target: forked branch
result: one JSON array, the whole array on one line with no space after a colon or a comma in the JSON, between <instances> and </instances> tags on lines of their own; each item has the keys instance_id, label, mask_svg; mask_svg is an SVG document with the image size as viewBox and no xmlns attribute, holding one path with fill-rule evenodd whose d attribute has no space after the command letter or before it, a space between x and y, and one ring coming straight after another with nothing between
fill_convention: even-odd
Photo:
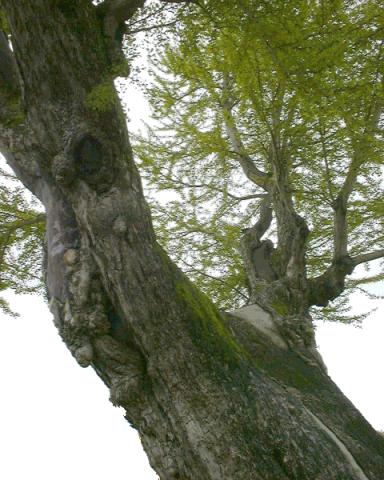
<instances>
[{"instance_id":1,"label":"forked branch","mask_svg":"<svg viewBox=\"0 0 384 480\"><path fill-rule=\"evenodd\" d=\"M259 219L253 227L246 229L240 243L240 247L245 269L249 283L251 300L255 300L253 297L261 283L269 283L277 279L277 275L272 265L271 258L274 248L272 243L269 239L263 240L261 239L271 225L273 216L272 207L272 199L270 194L266 194L260 204Z\"/></svg>"},{"instance_id":2,"label":"forked branch","mask_svg":"<svg viewBox=\"0 0 384 480\"><path fill-rule=\"evenodd\" d=\"M342 293L345 287L345 282L346 276L351 274L356 266L362 263L384 257L384 250L380 250L352 257L348 255L348 223L347 219L348 203L350 197L355 187L358 176L361 170L361 166L366 162L369 155L369 151L368 144L369 138L376 129L379 121L382 110L382 106L380 102L375 104L367 116L365 130L361 139L355 140L353 145L354 153L342 186L339 191L333 203L334 217L334 246L333 259L331 264L325 272L320 276L310 280L309 297L309 305L325 306Z\"/></svg>"},{"instance_id":3,"label":"forked branch","mask_svg":"<svg viewBox=\"0 0 384 480\"><path fill-rule=\"evenodd\" d=\"M355 188L356 182L362 166L367 160L368 153L367 143L367 139L377 128L382 110L382 103L376 103L368 115L365 130L362 138L353 142L353 156L348 169L344 182L337 195L333 203L334 217L334 260L340 259L348 254L348 233L347 210L348 203L350 196Z\"/></svg>"},{"instance_id":4,"label":"forked branch","mask_svg":"<svg viewBox=\"0 0 384 480\"><path fill-rule=\"evenodd\" d=\"M352 274L356 266L360 264L382 258L384 257L384 249L379 250L351 257L347 255L341 258L333 260L330 266L323 274L315 278L309 280L309 306L313 305L320 306L326 306L331 301L338 297L344 290L346 276Z\"/></svg>"}]
</instances>

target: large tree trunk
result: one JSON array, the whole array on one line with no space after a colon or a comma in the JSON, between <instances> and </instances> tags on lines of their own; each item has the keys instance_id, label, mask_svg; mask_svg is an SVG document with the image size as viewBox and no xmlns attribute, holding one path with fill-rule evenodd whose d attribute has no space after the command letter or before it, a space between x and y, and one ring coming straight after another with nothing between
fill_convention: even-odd
<instances>
[{"instance_id":1,"label":"large tree trunk","mask_svg":"<svg viewBox=\"0 0 384 480\"><path fill-rule=\"evenodd\" d=\"M2 151L21 179L42 201L47 211L47 284L52 311L59 333L81 366L91 365L110 389L112 402L125 408L127 420L138 430L152 466L163 480L264 479L382 480L384 476L384 441L370 426L333 383L310 350L294 350L279 328L279 314L253 306L228 315L219 312L172 263L156 242L149 211L144 199L139 176L133 161L124 119L112 83L114 66L110 42L103 35L102 20L89 0L2 0L9 19L21 88L25 117L14 125L1 128Z\"/></svg>"}]
</instances>

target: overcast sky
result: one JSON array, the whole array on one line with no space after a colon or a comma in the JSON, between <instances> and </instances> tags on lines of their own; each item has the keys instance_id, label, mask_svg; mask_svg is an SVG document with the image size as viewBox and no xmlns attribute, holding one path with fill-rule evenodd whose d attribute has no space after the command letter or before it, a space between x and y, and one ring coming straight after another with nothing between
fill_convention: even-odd
<instances>
[{"instance_id":1,"label":"overcast sky","mask_svg":"<svg viewBox=\"0 0 384 480\"><path fill-rule=\"evenodd\" d=\"M138 436L123 418L123 411L112 406L108 399L108 391L91 368L81 369L69 353L57 334L46 305L40 298L28 296L17 297L9 295L11 307L22 315L16 319L0 314L0 369L2 390L0 409L0 478L7 480L107 480L152 480L158 478L150 467L142 450ZM317 340L331 376L375 428L384 430L384 393L382 367L384 363L383 339L384 335L384 309L381 302L376 302L379 309L365 321L361 329L339 324L319 324L317 330ZM131 100L130 122L137 126L138 119L146 116L147 108L138 95L131 92L127 101ZM366 300L360 296L355 296L352 303L356 312L364 310ZM382 283L375 287L375 292L384 294L384 288Z\"/></svg>"}]
</instances>

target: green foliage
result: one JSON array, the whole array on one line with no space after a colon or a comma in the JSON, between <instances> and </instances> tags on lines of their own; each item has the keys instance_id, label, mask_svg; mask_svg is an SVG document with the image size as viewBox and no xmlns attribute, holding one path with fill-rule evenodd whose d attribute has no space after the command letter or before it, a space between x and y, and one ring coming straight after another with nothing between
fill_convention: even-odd
<instances>
[{"instance_id":1,"label":"green foliage","mask_svg":"<svg viewBox=\"0 0 384 480\"><path fill-rule=\"evenodd\" d=\"M112 109L116 103L116 93L112 81L108 79L108 80L99 84L92 88L92 89L87 95L85 102L86 107L93 111L100 112L105 112Z\"/></svg>"},{"instance_id":2,"label":"green foliage","mask_svg":"<svg viewBox=\"0 0 384 480\"><path fill-rule=\"evenodd\" d=\"M383 224L384 212L382 179L383 139L382 122L370 129L370 123L376 109L383 104L383 15L376 1L297 2L240 0L236 2L202 1L200 7L167 5L154 1L130 22L128 51L131 64L141 49L132 45L132 36L142 29L155 33L148 41L148 55L152 68L152 78L147 93L154 113L147 134L135 139L135 148L148 191L159 240L182 268L221 308L232 309L248 300L247 281L239 251L239 242L243 229L252 226L258 219L262 189L242 171L239 152L234 147L228 125L236 130L242 151L271 178L275 175L270 156L277 152L287 166L287 187L291 192L295 208L306 220L311 230L307 252L307 267L310 276L318 276L330 264L333 254L333 204L357 155L364 158L358 162L359 175L349 202L349 252L351 256L384 248ZM0 289L12 288L18 291L34 291L40 288L40 257L43 228L42 216L10 178L0 184L1 249ZM112 81L115 77L127 74L126 64L118 62L87 95L86 106L97 114L113 109L117 99ZM348 282L347 291L320 313L330 319L351 320L348 293L364 288L369 282L383 280L383 274L374 269ZM140 77L142 66L135 64L131 73L136 83L147 83ZM275 220L266 234L278 244ZM14 123L23 121L16 104ZM72 8L73 1L61 3Z\"/></svg>"},{"instance_id":3,"label":"green foliage","mask_svg":"<svg viewBox=\"0 0 384 480\"><path fill-rule=\"evenodd\" d=\"M244 353L242 349L224 324L219 312L208 297L197 291L193 285L183 277L175 286L177 294L181 302L185 304L186 310L191 312L194 320L190 324L194 339L200 347L212 349L220 351L223 363L232 362L237 363L237 355Z\"/></svg>"},{"instance_id":4,"label":"green foliage","mask_svg":"<svg viewBox=\"0 0 384 480\"><path fill-rule=\"evenodd\" d=\"M118 103L118 99L114 84L114 80L118 77L127 77L129 74L129 66L127 61L122 55L123 59L112 64L103 81L93 87L88 93L85 100L85 106L89 109L96 113L100 113L107 112L114 109Z\"/></svg>"},{"instance_id":5,"label":"green foliage","mask_svg":"<svg viewBox=\"0 0 384 480\"><path fill-rule=\"evenodd\" d=\"M288 182L296 209L306 219L311 231L307 254L309 276L320 275L330 263L333 255L333 204L357 155L365 157L358 163L359 175L349 202L349 254L353 256L384 247L382 166L383 162L383 137L382 122L370 129L371 119L383 103L383 16L376 2L339 1L335 2L258 2L243 0L239 2L210 1L202 8L193 8L179 14L178 21L167 42L156 42L156 52L151 52L152 82L147 91L154 116L146 135L136 138L135 147L150 194L159 239L183 269L223 308L233 308L247 300L247 286L238 249L241 230L254 224L258 217L261 189L243 174L226 125L228 118L224 105L228 105L245 151L259 169L274 174L270 159L272 149L277 149L288 167ZM354 320L348 313L348 295L344 295L322 312L330 319ZM351 290L384 278L376 271L348 284ZM276 239L274 222L267 235Z\"/></svg>"},{"instance_id":6,"label":"green foliage","mask_svg":"<svg viewBox=\"0 0 384 480\"><path fill-rule=\"evenodd\" d=\"M0 169L0 291L11 289L18 293L39 293L43 292L42 273L42 251L45 221L45 215L38 210L38 206L35 201L28 200L24 189L12 174ZM0 298L0 310L8 314L15 315L4 298Z\"/></svg>"}]
</instances>

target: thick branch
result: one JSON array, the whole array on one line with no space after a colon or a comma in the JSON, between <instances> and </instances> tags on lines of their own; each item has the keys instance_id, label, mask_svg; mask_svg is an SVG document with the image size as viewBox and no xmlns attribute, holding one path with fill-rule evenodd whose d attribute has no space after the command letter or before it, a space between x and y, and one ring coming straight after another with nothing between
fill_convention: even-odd
<instances>
[{"instance_id":1,"label":"thick branch","mask_svg":"<svg viewBox=\"0 0 384 480\"><path fill-rule=\"evenodd\" d=\"M278 244L280 266L281 274L286 276L292 285L300 289L304 289L306 280L306 265L305 260L306 246L309 230L305 220L296 211L292 197L292 190L290 182L289 172L286 159L279 152L279 148L272 152L270 161L273 167L273 179L274 183L273 190L273 204L277 222Z\"/></svg>"},{"instance_id":2,"label":"thick branch","mask_svg":"<svg viewBox=\"0 0 384 480\"><path fill-rule=\"evenodd\" d=\"M262 237L266 232L270 226L272 221L272 212L271 199L271 195L265 195L265 196L260 204L260 211L259 218L255 225L251 229L255 234L259 242Z\"/></svg>"},{"instance_id":3,"label":"thick branch","mask_svg":"<svg viewBox=\"0 0 384 480\"><path fill-rule=\"evenodd\" d=\"M345 290L345 280L347 276L352 274L356 266L360 264L382 258L384 257L384 249L358 255L354 257L344 256L344 257L333 260L329 268L320 276L309 280L309 305L324 306L328 305L328 303L338 297Z\"/></svg>"},{"instance_id":4,"label":"thick branch","mask_svg":"<svg viewBox=\"0 0 384 480\"><path fill-rule=\"evenodd\" d=\"M321 275L308 281L308 305L327 306L329 302L335 299L344 291L345 285L345 280L346 276L352 274L355 267L354 261L350 256L345 256L338 259L334 259L329 268Z\"/></svg>"},{"instance_id":5,"label":"thick branch","mask_svg":"<svg viewBox=\"0 0 384 480\"><path fill-rule=\"evenodd\" d=\"M321 276L310 280L309 297L309 305L325 306L332 300L338 297L344 290L346 276L351 274L357 265L372 260L383 257L384 251L380 250L366 254L362 254L352 258L348 254L348 228L347 213L348 201L353 191L362 165L366 162L368 154L368 145L369 137L377 127L382 109L381 103L376 103L366 119L366 126L362 138L353 142L354 155L351 161L343 184L339 191L337 196L333 203L334 217L334 247L333 260L330 266Z\"/></svg>"},{"instance_id":6,"label":"thick branch","mask_svg":"<svg viewBox=\"0 0 384 480\"><path fill-rule=\"evenodd\" d=\"M347 210L348 200L354 189L361 167L367 160L367 139L377 127L382 109L381 103L375 104L366 121L366 125L363 137L359 140L353 142L354 153L343 184L333 204L334 216L334 259L342 258L348 254L348 231Z\"/></svg>"},{"instance_id":7,"label":"thick branch","mask_svg":"<svg viewBox=\"0 0 384 480\"><path fill-rule=\"evenodd\" d=\"M383 249L364 254L358 255L352 258L354 265L356 266L360 264L382 258L384 257L384 249Z\"/></svg>"},{"instance_id":8,"label":"thick branch","mask_svg":"<svg viewBox=\"0 0 384 480\"><path fill-rule=\"evenodd\" d=\"M0 111L0 151L18 178L35 196L41 200L43 187L41 183L42 175L41 169L39 163L42 159L42 152L37 146L34 133L30 127L19 105L19 101L15 95L10 96L0 90L0 103L2 107Z\"/></svg>"},{"instance_id":9,"label":"thick branch","mask_svg":"<svg viewBox=\"0 0 384 480\"><path fill-rule=\"evenodd\" d=\"M10 47L7 35L2 31L0 29L0 102L1 106L0 117L0 122L4 124L9 124L10 120L9 116L13 113L18 102L18 98L20 90L17 71L17 67L13 52Z\"/></svg>"},{"instance_id":10,"label":"thick branch","mask_svg":"<svg viewBox=\"0 0 384 480\"><path fill-rule=\"evenodd\" d=\"M260 212L258 221L252 228L246 229L241 241L241 252L245 268L249 283L251 299L254 300L254 294L261 282L270 282L276 280L277 276L271 262L271 256L273 252L273 243L269 240L261 240L262 237L269 228L272 221L271 194L266 194L260 205Z\"/></svg>"},{"instance_id":11,"label":"thick branch","mask_svg":"<svg viewBox=\"0 0 384 480\"><path fill-rule=\"evenodd\" d=\"M163 3L170 4L179 4L183 3L190 4L194 4L198 5L199 4L198 0L159 0Z\"/></svg>"},{"instance_id":12,"label":"thick branch","mask_svg":"<svg viewBox=\"0 0 384 480\"><path fill-rule=\"evenodd\" d=\"M348 233L347 210L347 203L356 181L361 164L362 166L363 160L360 155L355 155L351 163L343 185L337 197L334 201L332 205L334 212L334 258L336 259L347 255L348 247Z\"/></svg>"}]
</instances>

